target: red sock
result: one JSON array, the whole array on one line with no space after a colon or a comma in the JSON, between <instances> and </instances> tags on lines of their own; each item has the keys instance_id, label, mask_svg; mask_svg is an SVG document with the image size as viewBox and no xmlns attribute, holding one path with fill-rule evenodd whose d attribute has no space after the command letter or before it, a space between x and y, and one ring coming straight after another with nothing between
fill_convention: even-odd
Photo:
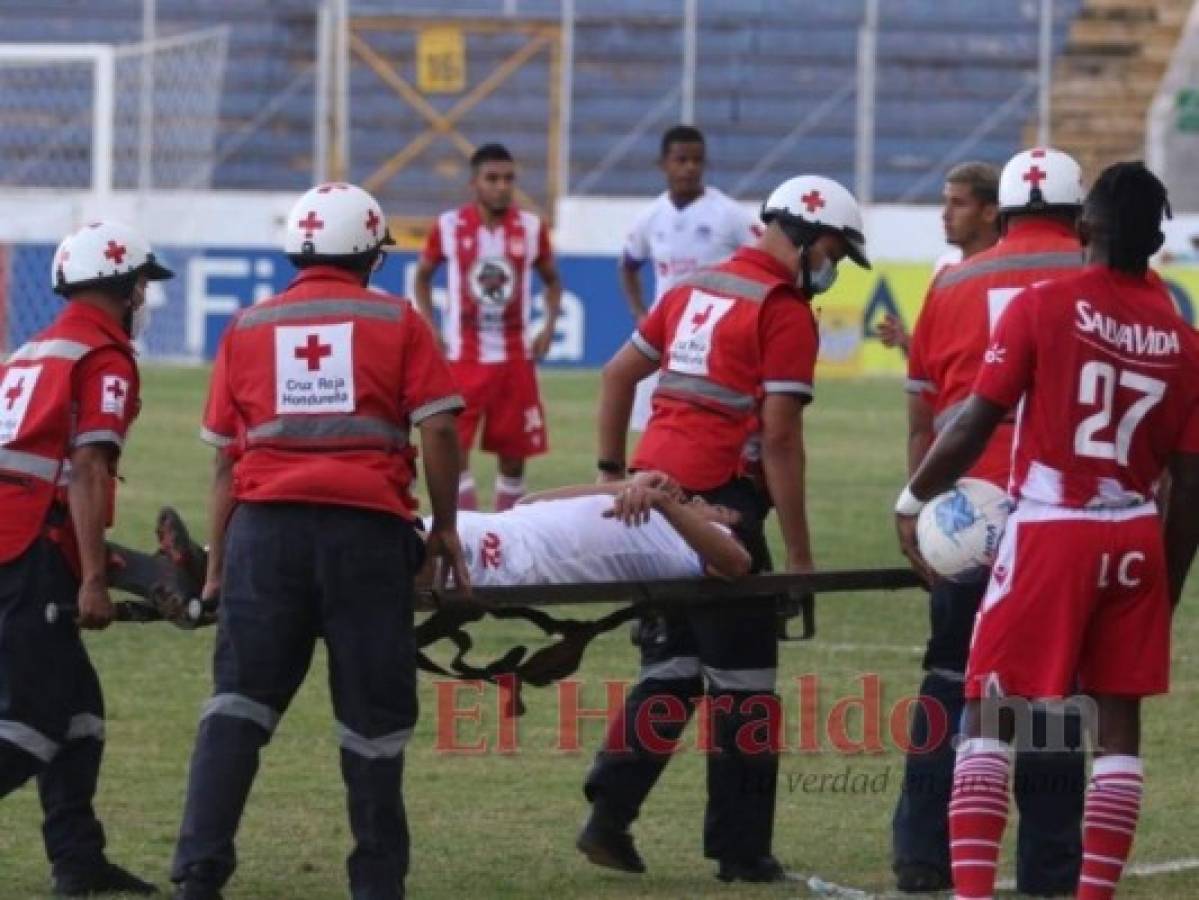
<instances>
[{"instance_id":1,"label":"red sock","mask_svg":"<svg viewBox=\"0 0 1199 900\"><path fill-rule=\"evenodd\" d=\"M478 501L475 482L473 476L470 472L465 472L460 475L458 491L458 509L463 510L473 511L478 509Z\"/></svg>"},{"instance_id":2,"label":"red sock","mask_svg":"<svg viewBox=\"0 0 1199 900\"><path fill-rule=\"evenodd\" d=\"M1008 788L1011 763L1010 750L1006 743L988 738L973 738L963 742L958 749L949 814L953 884L957 900L988 900L993 896L1000 845L1008 814Z\"/></svg>"},{"instance_id":3,"label":"red sock","mask_svg":"<svg viewBox=\"0 0 1199 900\"><path fill-rule=\"evenodd\" d=\"M511 478L498 474L495 485L495 498L494 503L496 512L502 512L512 508L526 493L526 484L523 477Z\"/></svg>"},{"instance_id":4,"label":"red sock","mask_svg":"<svg viewBox=\"0 0 1199 900\"><path fill-rule=\"evenodd\" d=\"M1143 786L1143 767L1139 757L1110 755L1096 758L1092 768L1092 775L1085 800L1083 842L1083 860L1077 896L1081 900L1108 900L1113 897L1130 852L1139 816Z\"/></svg>"}]
</instances>

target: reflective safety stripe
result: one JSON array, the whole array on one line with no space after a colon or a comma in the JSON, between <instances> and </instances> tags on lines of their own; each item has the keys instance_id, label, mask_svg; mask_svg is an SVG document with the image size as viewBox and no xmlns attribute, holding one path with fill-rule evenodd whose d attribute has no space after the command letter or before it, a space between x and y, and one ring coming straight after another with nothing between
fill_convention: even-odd
<instances>
[{"instance_id":1,"label":"reflective safety stripe","mask_svg":"<svg viewBox=\"0 0 1199 900\"><path fill-rule=\"evenodd\" d=\"M720 669L703 665L703 671L713 688L735 691L774 691L777 679L777 668L743 669Z\"/></svg>"},{"instance_id":2,"label":"reflective safety stripe","mask_svg":"<svg viewBox=\"0 0 1199 900\"><path fill-rule=\"evenodd\" d=\"M439 413L461 410L465 408L463 396L455 394L429 402L413 410L408 416L413 425L418 425L424 420Z\"/></svg>"},{"instance_id":3,"label":"reflective safety stripe","mask_svg":"<svg viewBox=\"0 0 1199 900\"><path fill-rule=\"evenodd\" d=\"M0 720L0 739L9 743L29 753L45 763L49 763L57 753L59 749L59 745L41 733L19 722L8 720Z\"/></svg>"},{"instance_id":4,"label":"reflective safety stripe","mask_svg":"<svg viewBox=\"0 0 1199 900\"><path fill-rule=\"evenodd\" d=\"M219 434L205 427L201 427L199 434L201 441L216 447L221 448L229 446L234 442L234 438Z\"/></svg>"},{"instance_id":5,"label":"reflective safety stripe","mask_svg":"<svg viewBox=\"0 0 1199 900\"><path fill-rule=\"evenodd\" d=\"M655 394L660 392L665 396L674 396L693 400L701 405L718 406L738 414L746 414L753 411L755 403L754 396L741 393L699 376L687 375L667 370L662 373Z\"/></svg>"},{"instance_id":6,"label":"reflective safety stripe","mask_svg":"<svg viewBox=\"0 0 1199 900\"><path fill-rule=\"evenodd\" d=\"M701 271L682 282L687 287L717 292L756 302L764 301L769 292L770 286L732 273L710 269Z\"/></svg>"},{"instance_id":7,"label":"reflective safety stripe","mask_svg":"<svg viewBox=\"0 0 1199 900\"><path fill-rule=\"evenodd\" d=\"M934 667L929 669L929 673L938 677L945 681L958 684L965 683L965 676L963 672L947 669Z\"/></svg>"},{"instance_id":8,"label":"reflective safety stripe","mask_svg":"<svg viewBox=\"0 0 1199 900\"><path fill-rule=\"evenodd\" d=\"M1082 250L1076 251L1032 253L998 257L971 264L966 264L943 271L936 282L936 287L943 288L977 277L1009 271L1045 269L1070 269L1081 268L1083 264Z\"/></svg>"},{"instance_id":9,"label":"reflective safety stripe","mask_svg":"<svg viewBox=\"0 0 1199 900\"><path fill-rule=\"evenodd\" d=\"M48 359L59 359L75 361L79 360L94 348L90 345L66 339L52 339L43 341L31 341L18 348L8 360L7 364Z\"/></svg>"},{"instance_id":10,"label":"reflective safety stripe","mask_svg":"<svg viewBox=\"0 0 1199 900\"><path fill-rule=\"evenodd\" d=\"M66 737L67 741L77 740L85 738L92 738L102 742L105 738L105 723L101 717L88 713L74 715L69 722Z\"/></svg>"},{"instance_id":11,"label":"reflective safety stripe","mask_svg":"<svg viewBox=\"0 0 1199 900\"><path fill-rule=\"evenodd\" d=\"M296 415L269 420L247 430L247 442L251 444L269 441L276 438L291 439L310 439L319 440L349 438L358 439L374 439L371 443L380 443L390 446L407 447L409 436L408 429L374 417L345 415L326 415L320 416Z\"/></svg>"},{"instance_id":12,"label":"reflective safety stripe","mask_svg":"<svg viewBox=\"0 0 1199 900\"><path fill-rule=\"evenodd\" d=\"M786 393L799 394L810 397L814 392L810 384L798 381L774 380L767 380L763 382L763 388L765 393Z\"/></svg>"},{"instance_id":13,"label":"reflective safety stripe","mask_svg":"<svg viewBox=\"0 0 1199 900\"><path fill-rule=\"evenodd\" d=\"M652 361L656 362L660 361L662 355L660 351L653 347L638 331L634 331L629 340L632 345L640 352Z\"/></svg>"},{"instance_id":14,"label":"reflective safety stripe","mask_svg":"<svg viewBox=\"0 0 1199 900\"><path fill-rule=\"evenodd\" d=\"M654 663L650 663L642 666L639 673L638 681L643 682L649 680L676 680L695 678L699 677L701 669L698 657L680 656Z\"/></svg>"},{"instance_id":15,"label":"reflective safety stripe","mask_svg":"<svg viewBox=\"0 0 1199 900\"><path fill-rule=\"evenodd\" d=\"M73 446L78 447L91 444L106 443L114 444L119 448L123 447L123 437L116 432L111 430L96 430L78 434L74 439Z\"/></svg>"},{"instance_id":16,"label":"reflective safety stripe","mask_svg":"<svg viewBox=\"0 0 1199 900\"><path fill-rule=\"evenodd\" d=\"M340 747L350 752L368 759L395 758L402 754L413 733L414 728L407 728L385 735L373 738L366 738L350 729L342 723L337 722Z\"/></svg>"},{"instance_id":17,"label":"reflective safety stripe","mask_svg":"<svg viewBox=\"0 0 1199 900\"><path fill-rule=\"evenodd\" d=\"M950 425L964 409L968 400L961 400L944 409L933 418L933 431L940 432Z\"/></svg>"},{"instance_id":18,"label":"reflective safety stripe","mask_svg":"<svg viewBox=\"0 0 1199 900\"><path fill-rule=\"evenodd\" d=\"M280 719L280 713L261 703L239 694L226 693L215 695L206 702L201 713L201 720L209 716L218 715L248 719L272 734Z\"/></svg>"},{"instance_id":19,"label":"reflective safety stripe","mask_svg":"<svg viewBox=\"0 0 1199 900\"><path fill-rule=\"evenodd\" d=\"M908 378L905 383L905 389L907 393L917 394L925 392L935 392L936 386L932 381Z\"/></svg>"},{"instance_id":20,"label":"reflective safety stripe","mask_svg":"<svg viewBox=\"0 0 1199 900\"><path fill-rule=\"evenodd\" d=\"M344 299L322 299L290 303L271 307L255 307L242 314L237 321L236 328L241 329L259 325L314 318L334 316L369 318L398 322L404 315L404 308L401 304L393 302Z\"/></svg>"},{"instance_id":21,"label":"reflective safety stripe","mask_svg":"<svg viewBox=\"0 0 1199 900\"><path fill-rule=\"evenodd\" d=\"M14 471L29 475L51 483L57 483L61 461L42 456L4 448L0 448L0 470Z\"/></svg>"}]
</instances>

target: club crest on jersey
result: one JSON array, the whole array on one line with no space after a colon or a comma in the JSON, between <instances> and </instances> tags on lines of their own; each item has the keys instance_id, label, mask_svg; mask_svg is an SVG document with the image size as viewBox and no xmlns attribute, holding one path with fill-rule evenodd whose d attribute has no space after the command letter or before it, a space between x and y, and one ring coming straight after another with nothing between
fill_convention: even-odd
<instances>
[{"instance_id":1,"label":"club crest on jersey","mask_svg":"<svg viewBox=\"0 0 1199 900\"><path fill-rule=\"evenodd\" d=\"M498 307L505 306L513 298L516 284L515 270L511 263L503 257L490 257L477 260L472 266L468 275L472 293L477 300L483 304Z\"/></svg>"}]
</instances>

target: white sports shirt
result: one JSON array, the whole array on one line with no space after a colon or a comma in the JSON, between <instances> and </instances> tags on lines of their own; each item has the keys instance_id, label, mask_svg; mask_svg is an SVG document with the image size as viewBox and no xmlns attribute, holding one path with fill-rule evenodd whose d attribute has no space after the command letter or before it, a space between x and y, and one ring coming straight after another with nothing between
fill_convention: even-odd
<instances>
[{"instance_id":1,"label":"white sports shirt","mask_svg":"<svg viewBox=\"0 0 1199 900\"><path fill-rule=\"evenodd\" d=\"M457 528L473 585L482 587L539 584L591 583L605 581L629 581L702 576L705 564L658 511L652 512L648 524L630 528L602 514L612 506L612 496L595 495L519 505L503 513L458 512Z\"/></svg>"},{"instance_id":2,"label":"white sports shirt","mask_svg":"<svg viewBox=\"0 0 1199 900\"><path fill-rule=\"evenodd\" d=\"M672 204L668 192L661 193L638 217L626 238L623 250L624 260L635 263L652 261L655 275L655 303L671 287L697 270L723 261L741 246L756 239L762 232L760 223L741 206L718 189L708 186L700 197L681 209Z\"/></svg>"}]
</instances>

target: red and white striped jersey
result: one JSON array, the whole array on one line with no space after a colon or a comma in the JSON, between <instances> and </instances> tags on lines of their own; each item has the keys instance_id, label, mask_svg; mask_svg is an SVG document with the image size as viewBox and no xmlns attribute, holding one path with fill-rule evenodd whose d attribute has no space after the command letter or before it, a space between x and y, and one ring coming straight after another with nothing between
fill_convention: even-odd
<instances>
[{"instance_id":1,"label":"red and white striped jersey","mask_svg":"<svg viewBox=\"0 0 1199 900\"><path fill-rule=\"evenodd\" d=\"M1199 452L1199 341L1176 310L1162 281L1154 274L1138 277L1093 265L1079 273L1035 285L1014 298L1000 320L973 390L978 396L1008 408L1020 402L1011 489L1019 497L1043 503L1074 508L1107 508L1134 505L1150 499L1169 457L1176 452Z\"/></svg>"},{"instance_id":2,"label":"red and white striped jersey","mask_svg":"<svg viewBox=\"0 0 1199 900\"><path fill-rule=\"evenodd\" d=\"M448 295L442 318L442 330L446 355L450 361L493 363L531 358L524 333L530 316L532 271L535 264L553 257L548 230L538 216L511 206L498 226L488 229L477 206L473 203L440 215L429 235L422 256L430 264L447 263Z\"/></svg>"}]
</instances>

